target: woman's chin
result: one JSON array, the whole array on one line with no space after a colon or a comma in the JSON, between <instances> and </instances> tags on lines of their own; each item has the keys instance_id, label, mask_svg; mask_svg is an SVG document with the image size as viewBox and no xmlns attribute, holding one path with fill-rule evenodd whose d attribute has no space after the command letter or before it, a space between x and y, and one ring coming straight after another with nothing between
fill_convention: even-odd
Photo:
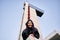
<instances>
[{"instance_id":1,"label":"woman's chin","mask_svg":"<svg viewBox=\"0 0 60 40\"><path fill-rule=\"evenodd\" d=\"M32 28L32 26L29 26L29 28Z\"/></svg>"}]
</instances>

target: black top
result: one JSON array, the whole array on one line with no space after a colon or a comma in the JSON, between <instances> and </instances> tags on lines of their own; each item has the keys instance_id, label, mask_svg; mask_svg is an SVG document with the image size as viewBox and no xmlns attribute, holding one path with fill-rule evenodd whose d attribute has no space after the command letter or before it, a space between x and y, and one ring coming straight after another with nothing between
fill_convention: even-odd
<instances>
[{"instance_id":1,"label":"black top","mask_svg":"<svg viewBox=\"0 0 60 40\"><path fill-rule=\"evenodd\" d=\"M29 28L28 29L26 28L22 33L23 40L26 40L30 34L33 34L35 38L36 37L38 40L40 36L38 30L34 27L33 29Z\"/></svg>"}]
</instances>

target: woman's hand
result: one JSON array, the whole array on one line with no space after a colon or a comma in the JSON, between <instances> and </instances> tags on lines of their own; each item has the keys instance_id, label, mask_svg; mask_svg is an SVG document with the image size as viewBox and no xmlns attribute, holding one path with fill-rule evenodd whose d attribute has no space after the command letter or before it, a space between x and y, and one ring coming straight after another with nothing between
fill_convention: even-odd
<instances>
[{"instance_id":1,"label":"woman's hand","mask_svg":"<svg viewBox=\"0 0 60 40\"><path fill-rule=\"evenodd\" d=\"M34 37L34 34L29 34L33 37Z\"/></svg>"}]
</instances>

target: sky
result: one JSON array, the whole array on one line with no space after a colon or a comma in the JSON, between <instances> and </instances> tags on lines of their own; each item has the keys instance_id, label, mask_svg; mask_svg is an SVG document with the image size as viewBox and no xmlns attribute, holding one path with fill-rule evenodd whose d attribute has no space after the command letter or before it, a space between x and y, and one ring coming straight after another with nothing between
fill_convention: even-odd
<instances>
[{"instance_id":1,"label":"sky","mask_svg":"<svg viewBox=\"0 0 60 40\"><path fill-rule=\"evenodd\" d=\"M23 7L23 3L24 5L25 0L0 0L0 40L18 40L18 39L20 28L21 23L22 19ZM49 34L55 30L58 30L56 31L60 32L60 0L27 0L28 2L29 3L45 11L44 12L44 13L42 17L37 17L39 22L41 31L43 38L44 38L49 35Z\"/></svg>"}]
</instances>

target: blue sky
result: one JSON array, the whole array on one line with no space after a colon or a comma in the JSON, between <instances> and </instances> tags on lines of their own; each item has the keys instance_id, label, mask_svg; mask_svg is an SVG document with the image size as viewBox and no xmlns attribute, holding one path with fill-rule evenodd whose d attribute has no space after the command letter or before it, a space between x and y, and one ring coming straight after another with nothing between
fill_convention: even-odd
<instances>
[{"instance_id":1,"label":"blue sky","mask_svg":"<svg viewBox=\"0 0 60 40\"><path fill-rule=\"evenodd\" d=\"M20 28L22 17L23 9L23 5L25 0L0 0L0 40L18 40L18 39ZM44 15L40 18L41 17L37 17L40 25L41 31L44 39L47 35L50 35L48 34L54 31L54 30L58 30L56 31L60 32L60 0L28 0L29 3L43 10L44 10Z\"/></svg>"}]
</instances>

